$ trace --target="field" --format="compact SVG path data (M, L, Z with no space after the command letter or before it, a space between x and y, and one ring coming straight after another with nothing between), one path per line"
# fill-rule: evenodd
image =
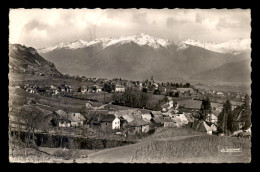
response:
M197 132L187 128L170 129L160 128L155 134L148 137L139 141L138 143L121 147L115 148L99 151L95 153L89 154L87 158L80 158L75 161L79 163L92 162L98 163L105 162L109 163L113 162L134 163L176 163L180 162L185 163L192 163L209 162L216 163L239 162L250 162L251 153L250 152L251 144L249 139L242 139L227 137L210 136L203 133ZM222 147L226 148L227 147L238 148L242 147L242 152L226 153L219 152Z

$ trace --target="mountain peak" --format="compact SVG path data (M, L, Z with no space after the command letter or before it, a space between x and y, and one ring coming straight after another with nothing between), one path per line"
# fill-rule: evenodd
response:
M239 54L243 53L251 49L251 39L247 39L237 38L238 39L231 40L224 42L219 43L211 42L206 42L189 39L182 42L188 45L198 46L199 47L207 49L213 51L221 53L226 53Z
M145 33L136 33L138 34L128 36L124 36L115 38L98 38L88 42L80 39L74 42L60 43L56 45L47 48L39 49L40 54L41 53L46 53L52 51L56 49L66 48L67 49L74 49L83 48L96 45L99 44L104 48L106 48L110 46L118 46L122 45L126 43L134 42L140 46L144 46L146 45L156 49L169 46L171 43L170 41L159 38L156 38Z

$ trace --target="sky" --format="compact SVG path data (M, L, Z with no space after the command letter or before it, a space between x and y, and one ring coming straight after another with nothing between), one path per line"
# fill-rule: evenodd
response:
M9 14L9 43L16 43L37 48L42 48L51 46L63 42L70 42L80 40L90 41L97 38L109 38L132 35L139 33L145 33L155 37L176 41L184 41L188 39L211 42L223 42L239 38L246 39L250 39L251 31L251 13L249 9L245 10L241 9L164 9L10 9Z

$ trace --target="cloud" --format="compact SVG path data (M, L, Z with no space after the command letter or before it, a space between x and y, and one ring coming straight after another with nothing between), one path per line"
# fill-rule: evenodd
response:
M181 9L108 9L66 9L16 9L10 11L10 26L9 24L10 34L9 39L11 43L19 43L38 48L49 46L61 42L73 41L80 39L88 41L96 38L125 36L135 34L139 32L144 32L153 36L166 39L181 41L187 39L193 39L205 41L225 41L239 37L246 38L250 38L250 34L251 28L250 23L251 19L250 14L250 10L209 10L191 9L187 10Z
M135 23L140 24L147 24L147 13L145 12L138 13L140 12L136 13L133 13L132 17L132 21Z
M196 22L198 23L202 23L203 19L199 13L196 13Z
M166 20L166 25L168 28L172 28L173 26L186 24L188 22L184 20L179 20L172 17L168 17Z

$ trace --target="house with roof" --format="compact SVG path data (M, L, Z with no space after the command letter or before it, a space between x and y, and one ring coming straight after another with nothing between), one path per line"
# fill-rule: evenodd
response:
M160 111L152 111L149 113L153 116L151 117L159 116L163 116L162 112Z
M94 93L98 93L102 91L102 87L98 85L94 85L92 90L93 90Z
M188 126L191 127L192 127L193 124L195 119L194 118L192 114L190 113L184 113L184 114L188 121Z
M171 122L164 122L163 126L166 128L178 128L181 126L179 124L173 121L169 121Z
M117 117L113 114L108 112L110 111L107 110L91 110L89 113L87 121L87 123L89 126L89 127L94 129L101 130L108 132L112 132L113 130L120 129L120 121L119 117Z
M57 110L45 116L44 118L47 122L48 123L52 126L57 127L55 126L60 127L71 127L71 122L68 117L68 114L62 110Z
M69 113L68 114L68 120L70 120L71 124L72 127L76 127L83 126L84 121L86 120L84 116L79 113L75 113L71 112Z
M142 117L142 112L138 109L130 109L126 110L120 110L115 112L115 116L118 117L122 117L128 122L130 122L136 118L137 118L141 119Z
M113 124L114 119L116 121L120 120L117 118L115 118L115 116L111 114L106 114L108 115L103 115L99 117L100 122L101 130L108 132L112 132L112 130L117 129L119 128L113 128ZM117 127L118 125L116 125L114 127ZM120 122L119 122L119 126L120 126ZM114 123L115 125L115 121Z
M206 117L205 121L209 123L217 124L218 121L218 117L211 113L212 114L208 114Z
M155 123L155 126L162 126L164 122L164 119L162 115L154 115L154 116L151 120L154 125Z
M185 115L183 114L174 114L171 118L173 121L177 123L181 126L187 125L189 122Z
M86 86L82 86L78 88L78 92L85 93L88 91L88 90Z
M142 119L147 122L151 122L152 117L150 113L145 113L147 114L142 114Z
M191 88L177 88L177 91L181 94L179 95L186 96L190 96L194 94L194 90Z
M213 132L217 131L217 129L216 125L213 124L209 125L204 121L196 120L198 121L195 121L192 127L192 129L197 130L195 131L206 132L208 134L212 135L212 131Z
M219 96L223 97L224 95L224 93L222 92L217 92L216 95Z
M117 84L115 86L115 92L125 92L125 86Z
M147 133L149 130L149 123L146 122L142 119L136 119L134 120L129 123L128 123L126 127L129 133L137 134L138 133Z

